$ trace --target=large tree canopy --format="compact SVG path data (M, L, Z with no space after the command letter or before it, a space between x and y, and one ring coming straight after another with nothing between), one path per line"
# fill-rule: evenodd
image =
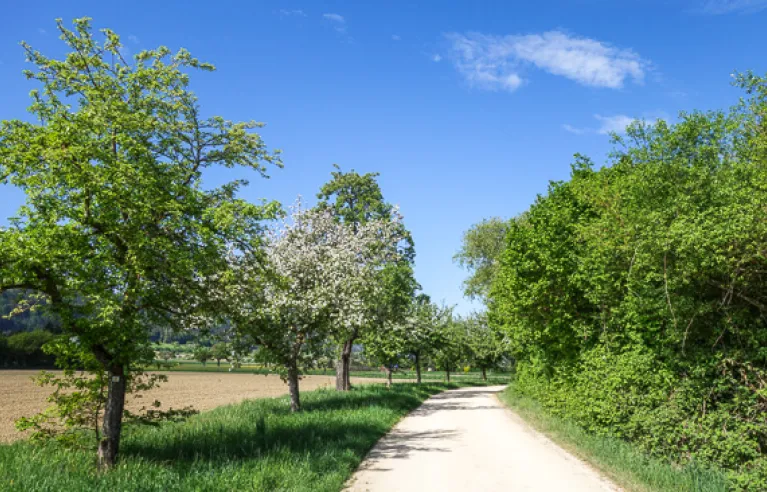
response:
M276 230L270 231L264 258L250 254L231 256L234 274L223 300L232 312L233 326L238 334L249 338L265 350L284 367L291 395L291 406L294 411L300 408L298 384L299 370L312 364L333 333L369 324L372 316L368 300L386 295L386 285L378 281L380 270L386 265L397 261L396 245L402 240L399 216L372 220L355 227L338 220L331 208L303 209L299 200L294 206L291 214Z
M259 135L250 131L260 125L254 122L235 123L220 117L206 118L188 86L190 70L212 70L213 66L200 62L183 49L175 53L164 47L140 52L130 60L124 59L118 34L104 29L101 42L93 33L88 19L77 19L73 31L58 22L59 31L70 52L61 60L49 58L24 43L28 61L36 67L25 75L36 83L30 110L37 121L12 120L0 122L0 180L23 189L27 202L0 232L0 291L22 288L44 297L77 350L94 359L109 376L109 393L99 454L102 464L111 465L117 457L126 383L137 364L151 359L148 326L190 327L210 305L206 282L227 268L225 252L232 247L251 249L258 246L261 219L271 215L275 207L250 204L235 197L242 182L233 182L211 191L202 189L201 180L205 168L242 166L263 175L268 164L281 165L278 155L268 152Z
M468 297L474 299L486 299L489 293L496 274L500 266L500 261L504 250L506 235L509 228L509 222L499 218L489 218L474 225L464 233L460 250L454 256L453 260L469 272L469 277L463 282L464 294Z
M398 215L395 208L385 201L377 179L379 175L375 173L360 174L354 171L343 172L336 165L336 171L332 172L332 179L322 187L317 196L320 200L318 207L332 210L335 219L356 230L371 221L396 221L400 239L398 243L389 245L397 254L393 256L394 260L383 266L376 282L385 286L384 296L370 297L365 300L370 315L366 324L340 327L334 331L334 337L340 348L340 354L336 370L336 390L350 390L350 366L351 354L354 343L365 330L381 328L385 323L394 322L405 314L410 298L418 286L413 275L412 265L415 254L412 237L402 222L396 220Z

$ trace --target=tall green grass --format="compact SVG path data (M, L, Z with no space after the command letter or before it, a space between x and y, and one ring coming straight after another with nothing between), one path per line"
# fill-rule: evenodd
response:
M499 397L527 422L535 428L548 436L573 454L593 465L616 483L630 491L719 492L730 490L726 477L721 471L696 465L678 466L666 461L651 457L627 442L616 438L590 434L575 424L550 414L540 404L516 391L512 383Z
M56 445L37 446L28 442L0 445L0 491L218 491L241 490L286 491L338 491L377 440L385 434L401 417L417 407L429 396L448 388L446 384L396 384L389 391L382 385L359 386L349 393L323 390L302 393L303 411L291 415L287 397L247 401L206 412L179 423L167 423L157 427L130 427L126 429L119 464L109 473L98 473L94 467L94 451L64 449Z

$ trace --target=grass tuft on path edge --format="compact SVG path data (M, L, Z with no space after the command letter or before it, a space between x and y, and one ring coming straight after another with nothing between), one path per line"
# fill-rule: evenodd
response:
M37 491L177 491L200 490L339 491L372 446L404 416L430 396L444 390L462 386L430 383L420 384L395 384L389 391L382 385L362 385L347 393L326 389L302 393L302 412L290 414L287 397L250 400L206 412L179 423L167 423L157 427L128 427L125 431L119 464L111 472L100 474L94 468L95 451L90 450L75 451L53 444L42 446L23 441L0 446L0 490Z
M516 391L512 382L498 397L503 402L532 427L550 438L572 454L592 465L615 483L628 491L647 492L653 491L696 492L723 492L729 490L726 476L718 470L697 466L693 464L680 467L666 461L651 457L629 443L616 438L591 434L575 424L551 414L536 401Z

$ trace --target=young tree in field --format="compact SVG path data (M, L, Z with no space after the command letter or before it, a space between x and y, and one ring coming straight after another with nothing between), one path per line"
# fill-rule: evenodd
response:
M366 300L381 294L384 288L376 280L380 267L393 259L391 245L401 241L399 219L370 221L357 227L338 221L330 208L303 210L299 201L280 229L270 234L265 257L247 254L230 258L236 273L227 287L227 303L232 309L230 322L239 336L248 338L270 354L271 358L282 365L289 387L292 411L300 410L299 377L302 368L313 363L324 350L332 330L365 325L368 314Z
M487 370L497 367L502 361L507 352L504 349L504 342L501 336L491 329L487 321L487 317L485 313L475 313L459 321L464 326L466 334L466 341L470 363L481 370L483 380L487 381Z
M440 344L441 336L441 327L447 320L450 310L441 308L434 304L426 294L418 294L413 300L407 320L407 330L405 334L404 352L412 357L416 372L416 382L420 384L422 380L422 363L425 358L433 354Z
M384 201L382 192L377 181L378 173L359 174L353 170L347 173L342 172L336 165L337 171L332 172L332 180L322 186L317 198L321 199L319 206L332 210L335 218L355 230L371 221L396 221L393 207ZM352 349L355 342L371 324L366 325L352 325L342 328L338 326L333 335L340 347L340 353L336 369L336 390L350 390L350 364ZM401 242L393 246L398 252L394 274L405 277L414 257L414 249L411 236L401 223L398 223ZM380 327L386 321L385 314L393 311L381 304L379 299L369 298L368 302L370 314L375 318L374 324ZM399 284L405 286L406 290L411 288L408 283L399 281L388 285L392 288ZM392 275L391 271L383 275Z
M220 367L221 363L221 360L229 361L231 357L232 353L231 349L229 345L223 342L220 342L213 345L210 350L212 360L213 358L217 363L217 367Z
M365 354L370 361L374 363L379 364L383 367L386 373L386 382L387 388L392 386L392 375L394 371L404 359L408 325L405 323L391 323L387 323L375 330L369 330L362 340Z
M454 320L451 313L448 312L444 320L439 326L436 339L436 346L433 352L432 358L437 368L445 371L447 383L450 379L451 372L455 371L466 358L468 350L467 339L467 334L464 326L460 323Z
M36 67L25 75L37 83L30 109L37 121L12 120L0 122L0 182L17 186L26 193L26 203L10 221L10 226L0 229L0 292L21 288L41 296L60 321L70 349L95 359L108 378L108 390L97 457L101 466L113 466L118 456L126 391L136 368L153 360L149 336L151 327L188 328L217 306L210 303L208 281L227 269L226 252L233 244L257 248L261 219L272 214L276 207L250 204L235 197L242 182L234 182L208 192L200 186L203 170L219 166L248 168L264 175L267 163L280 165L279 157L268 152L260 136L250 130L260 125L254 122L234 123L220 117L204 118L195 96L188 88L190 70L212 70L213 66L200 62L183 49L174 54L166 47L140 52L130 61L124 59L119 37L110 30L102 30L103 40L97 40L87 19L77 19L71 31L58 20L58 29L70 52L63 60L49 58L24 43L28 61Z
M494 217L473 225L463 236L461 249L453 257L454 261L469 271L469 277L463 282L464 292L468 298L486 300L490 292L491 286L500 266L500 262L505 246L505 241L509 226L508 221Z
M199 362L205 367L208 360L214 359L212 351L209 347L199 346L194 349L193 355L194 359Z

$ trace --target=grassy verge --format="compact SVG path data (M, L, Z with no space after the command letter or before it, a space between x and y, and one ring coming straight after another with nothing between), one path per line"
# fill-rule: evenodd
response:
M338 491L360 463L369 449L402 417L431 395L448 388L445 384L396 384L390 391L381 385L359 386L349 393L321 390L302 393L303 411L291 415L286 397L245 401L206 412L181 423L169 423L156 427L126 428L120 464L109 473L99 474L94 469L94 452L63 449L56 445L36 446L28 442L0 445L0 490L37 491L126 491L251 490Z
M665 461L650 457L629 443L615 438L590 434L575 424L552 415L535 401L515 391L512 383L499 397L530 425L552 439L573 454L591 464L616 483L629 491L670 491L723 492L729 490L725 475L719 471L691 465L680 467Z

